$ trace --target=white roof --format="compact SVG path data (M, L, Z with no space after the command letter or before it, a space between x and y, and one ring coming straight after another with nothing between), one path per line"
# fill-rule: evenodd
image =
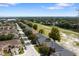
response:
M30 44L30 40L28 40L23 42L28 43L29 42Z
M19 34L25 34L21 31L19 31Z
M29 37L23 37L21 38L26 38L27 39Z
M20 31L22 31L22 29L17 29Z

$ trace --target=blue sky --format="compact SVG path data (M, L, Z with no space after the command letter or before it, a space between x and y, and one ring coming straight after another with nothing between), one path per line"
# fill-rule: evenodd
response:
M69 3L71 4L67 3L5 3L7 4L3 3L0 3L0 16L7 16L5 17L10 16L77 16L77 11L75 11L79 8L79 4Z

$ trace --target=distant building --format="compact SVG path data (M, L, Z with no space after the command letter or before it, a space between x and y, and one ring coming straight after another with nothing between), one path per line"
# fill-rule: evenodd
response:
M15 21L17 19L6 19L9 21Z

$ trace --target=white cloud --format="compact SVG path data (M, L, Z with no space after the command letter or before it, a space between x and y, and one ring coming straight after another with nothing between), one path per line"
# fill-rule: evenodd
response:
M47 9L51 10L58 9L64 9L66 7L73 6L73 4L72 3L68 4L70 3L57 3L59 4L55 4L55 6L50 6L45 8ZM44 8L46 7L42 7Z
M0 3L0 6L3 7L15 6L17 4L15 3Z
M2 4L1 2L0 6L4 7L8 7L10 5L6 4Z
M63 9L63 7L59 7L58 6L54 7L48 7L46 8L52 10L57 9Z
M72 6L74 4L70 3L60 3L55 5L65 7L68 6Z
M17 4L18 3L8 3L9 5L13 5L13 6Z

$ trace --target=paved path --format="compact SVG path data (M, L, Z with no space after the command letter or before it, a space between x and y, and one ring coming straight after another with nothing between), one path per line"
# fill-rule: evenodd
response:
M40 56L40 54L36 51L34 47L31 43L30 40L26 39L25 41L24 39L26 50L23 51L25 51L23 55L22 53L21 56ZM21 29L19 30L23 32L22 35L24 32L22 30L17 23L16 24L18 28L17 27L18 30ZM21 55L17 55L15 56L19 56ZM20 32L20 33L21 33L22 32ZM22 38L23 38L23 37L22 36ZM24 38L25 38L25 37L24 36Z

